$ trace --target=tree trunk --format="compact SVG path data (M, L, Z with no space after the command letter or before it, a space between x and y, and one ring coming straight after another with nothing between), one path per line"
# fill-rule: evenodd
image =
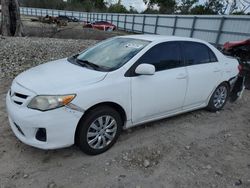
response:
M1 22L2 34L4 36L22 36L23 31L21 19L20 14L19 4L18 0L1 0L2 8L2 18Z

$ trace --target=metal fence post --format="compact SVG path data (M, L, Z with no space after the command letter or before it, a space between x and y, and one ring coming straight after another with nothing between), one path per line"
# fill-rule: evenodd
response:
M127 18L127 14L125 14L124 23L124 30L126 31Z
M146 15L144 15L143 18L142 29L142 33L144 33L145 25Z
M178 19L178 16L175 16L174 24L173 29L172 35L175 35L176 28Z
M113 23L113 14L111 14L111 23Z
M215 44L218 45L220 40L220 38L222 31L225 19L224 15L222 18L221 16L221 20L217 35L217 36Z
M132 32L134 32L135 19L135 15L133 15L132 26Z
M118 13L117 18L117 28L119 28L119 21L120 15Z
M157 30L158 26L159 15L157 15L156 20L155 27L154 34L157 34Z
M198 17L194 16L191 30L190 35L191 39L193 37L194 29L195 31L195 26L197 18Z

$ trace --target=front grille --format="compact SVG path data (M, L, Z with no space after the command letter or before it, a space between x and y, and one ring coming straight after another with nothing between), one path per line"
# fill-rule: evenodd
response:
M14 100L13 102L19 105L22 105L24 103L20 102Z
M18 93L14 91L11 90L9 93L11 98L14 103L18 105L22 105L26 100L29 96L30 95L21 94L23 93Z
M27 95L22 94L18 93L15 93L14 95L20 98L25 99L29 96Z

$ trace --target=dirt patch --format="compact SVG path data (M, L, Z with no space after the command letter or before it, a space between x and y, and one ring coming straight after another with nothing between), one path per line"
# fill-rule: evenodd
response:
M125 35L129 33L122 31L103 31L95 29L83 28L83 24L82 22L78 22L76 23L70 22L65 26L59 27L55 24L50 24L38 22L31 22L29 17L25 17L27 18L23 19L24 31L25 36L34 37L41 37L54 38L69 39L73 39L102 40L119 35Z
M0 176L0 187L36 187L40 188L49 187L104 187L108 188L137 187L145 188L149 187L190 188L211 187L224 188L239 187L246 188L250 187L250 92L246 90L242 99L233 104L228 103L220 113L211 113L204 110L200 110L140 126L123 132L117 143L106 153L96 156L87 156L74 146L66 149L47 151L36 149L19 142L10 129L5 108L5 98L12 80L12 74L5 74L4 78L0 79ZM52 39L24 38L7 38L0 41L0 54L5 56L6 61L0 60L1 65L14 63L12 68L16 74L25 69L36 64L28 64L32 61L40 63L54 59L61 58L81 50L93 42L78 40ZM24 58L18 70L14 68L20 58ZM32 45L37 47L30 51L27 47Z

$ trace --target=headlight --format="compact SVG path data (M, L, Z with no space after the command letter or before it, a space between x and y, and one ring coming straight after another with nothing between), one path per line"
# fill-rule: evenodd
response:
M43 95L45 96L37 96L31 100L32 101L28 104L28 108L34 109L42 111L45 111L50 110L64 106L71 102L75 97L75 95L69 95L53 96L49 96Z

